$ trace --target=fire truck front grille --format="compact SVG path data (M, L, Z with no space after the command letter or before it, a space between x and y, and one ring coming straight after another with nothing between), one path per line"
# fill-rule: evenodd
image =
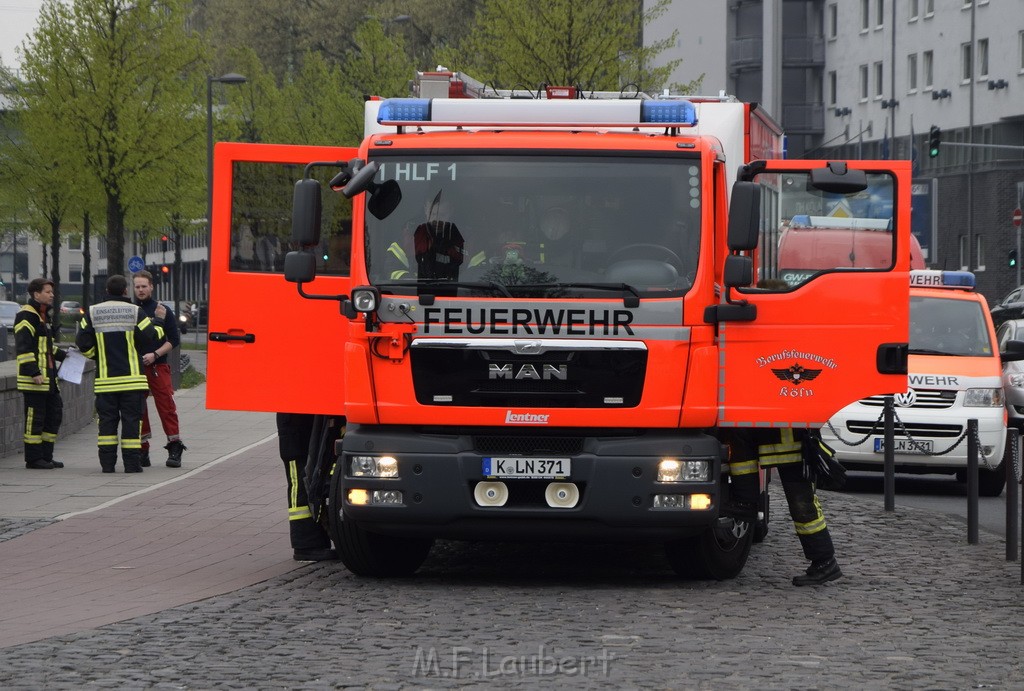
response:
M410 355L416 399L420 404L438 406L475 406L566 408L577 407L600 408L623 408L638 406L642 395L648 356L646 349L616 349L586 348L548 351L534 354L522 354L499 348L469 348L431 347L429 343L412 348Z
M904 423L904 428L913 437L949 438L956 439L963 433L963 426L954 424ZM882 423L875 420L868 421L864 420L849 420L846 426L848 431L854 434L864 435L870 433L880 436L885 433ZM896 435L901 435L900 426L896 426Z
M953 390L936 390L914 389L915 399L911 406L897 405L897 410L902 407L916 409L946 409L952 407L956 401L957 392ZM873 396L861 400L860 404L880 408L884 406L884 396Z
M474 451L482 455L552 455L569 456L581 454L583 448L583 439L576 437L554 437L532 436L517 437L513 436L477 436L473 438Z

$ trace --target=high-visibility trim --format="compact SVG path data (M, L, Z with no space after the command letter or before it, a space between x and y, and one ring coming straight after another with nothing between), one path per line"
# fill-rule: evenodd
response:
M121 439L121 445L123 449L142 449L142 444L140 439Z
M35 357L33 353L23 353L18 355L16 359L19 364L23 364L34 361Z
M390 280L398 280L403 278L409 275L411 273L405 269L397 269L392 271L390 275Z
M310 519L313 517L308 506L303 506L289 509L289 521Z
M14 332L16 333L21 330L28 330L34 338L36 333L35 329L33 325L27 321L24 320L17 323L14 328Z
M41 436L25 435L23 438L23 442L28 445L37 445L42 444L42 440Z
M118 442L118 435L98 435L98 446L117 446Z
M812 521L804 523L794 521L795 530L798 535L812 535L820 532L826 529L827 527L824 515L817 497L815 496L814 501L817 517Z
M741 476L756 473L758 470L758 463L755 459L750 461L732 462L728 463L729 474L732 476Z
M43 442L52 442L50 443L56 442L58 436L54 433L46 432L44 431L41 436Z
M289 496L289 510L297 508L298 504L298 484L300 480L298 476L297 465L297 460L288 460L287 465Z
M479 265L483 263L487 258L486 252L480 251L474 255L470 260L469 265L470 267L474 267Z
M97 393L107 393L125 391L144 390L148 389L148 383L145 374L140 374L112 377L101 379L98 378L94 383L94 391Z
M800 453L794 454L783 454L766 457L762 457L758 460L762 466L766 467L797 463L802 463L803 459Z

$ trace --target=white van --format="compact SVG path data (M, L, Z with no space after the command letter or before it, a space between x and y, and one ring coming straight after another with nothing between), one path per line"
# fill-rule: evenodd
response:
M1005 484L1003 460L1007 423L1001 372L1001 360L987 302L974 289L974 275L969 271L911 271L909 358L909 388L895 397L895 471L915 473L955 473L960 481L965 481L968 451L967 420L977 418L979 442L979 493L983 496L1000 496ZM850 470L882 470L884 456L883 395L862 399L840 410L821 430L823 440L837 452L837 458Z

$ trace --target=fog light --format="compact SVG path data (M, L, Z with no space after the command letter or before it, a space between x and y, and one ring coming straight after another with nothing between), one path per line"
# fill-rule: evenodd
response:
M350 489L347 495L349 503L355 505L366 505L369 501L369 493L364 489Z
M350 463L350 476L357 477L398 478L398 469L397 460L391 456L352 456Z
M403 504L403 493L398 490L374 490L371 496L371 503L375 505L381 504L392 505L399 505Z
M660 494L653 497L653 508L660 509L687 509L686 495L678 494Z
M707 494L694 494L690 496L690 508L696 510L706 510L710 508L712 503L711 496Z
M705 482L709 480L710 472L710 462L706 460L691 460L681 461L674 459L666 458L658 462L657 482L678 482L682 481L693 482Z
M578 487L573 483L550 483L545 490L545 499L549 507L554 508L572 508L576 506L580 497L580 493Z

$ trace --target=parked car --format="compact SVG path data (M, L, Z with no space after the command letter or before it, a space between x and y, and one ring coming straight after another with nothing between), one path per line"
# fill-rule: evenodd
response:
M1024 318L1024 286L1020 286L1014 289L999 302L990 308L990 312L994 323L997 327L1007 320L1014 319L1019 319Z
M1024 361L1007 361L1003 360L1002 377L1008 417L1008 425L1015 427L1024 434ZM1009 341L1024 341L1024 319L1011 319L1002 323L997 330L997 342L1001 353L1007 352Z
M16 314L20 307L19 303L10 301L0 301L0 325L9 331L13 329Z
M79 302L75 301L62 301L59 308L61 325L74 326L86 312Z
M184 335L188 333L188 329L191 328L193 320L189 306L186 302L181 302L177 311L173 301L160 301L166 308L177 315L179 332Z

